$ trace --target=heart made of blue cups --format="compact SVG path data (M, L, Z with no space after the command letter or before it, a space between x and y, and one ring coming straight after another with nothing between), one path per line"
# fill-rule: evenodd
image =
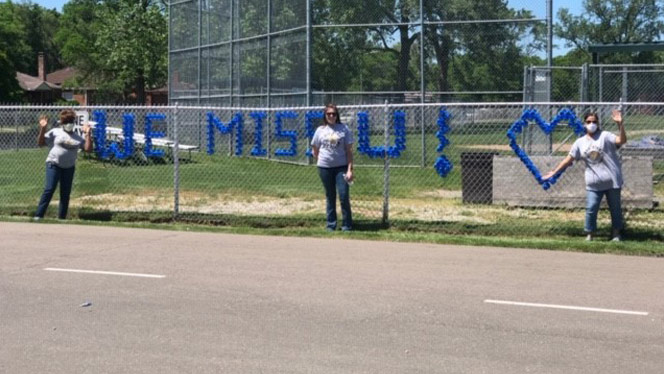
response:
M560 178L566 169L563 169L547 180L543 180L541 173L524 150L518 144L516 138L518 134L522 133L523 129L530 125L531 122L536 123L547 136L552 133L557 125L561 123L566 123L574 132L577 136L581 136L585 134L585 130L581 122L573 111L568 108L563 108L558 113L550 123L546 123L536 109L525 109L520 118L507 130L507 136L510 140L509 144L515 153L541 186L544 190L548 190Z

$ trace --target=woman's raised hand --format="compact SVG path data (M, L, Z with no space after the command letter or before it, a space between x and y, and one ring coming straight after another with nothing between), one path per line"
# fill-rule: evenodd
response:
M612 119L617 123L622 123L623 119L622 118L622 114L620 110L616 109L615 108L612 112Z

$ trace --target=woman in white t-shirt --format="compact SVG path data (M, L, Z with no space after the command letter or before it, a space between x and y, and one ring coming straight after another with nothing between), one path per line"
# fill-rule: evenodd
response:
M336 201L336 194L338 191L342 214L342 231L350 231L352 227L352 218L349 191L349 185L353 180L353 159L352 146L354 142L353 136L347 125L341 123L337 106L328 103L324 111L324 125L318 127L315 132L311 143L313 151L313 155L317 160L318 171L326 194L326 216L327 222L326 227L328 231L335 231L337 226Z
M34 220L41 220L44 216L56 188L60 185L60 195L58 215L58 219L65 219L67 215L71 190L73 182L76 161L79 149L89 152L93 150L90 126L86 123L82 128L83 138L74 131L76 115L72 109L66 109L59 112L60 126L47 132L48 120L47 116L42 116L39 121L39 129L37 142L40 147L48 145L50 149L46 161L46 173L44 190L39 201Z
M612 118L618 126L619 132L618 137L614 134L600 129L597 113L587 113L584 117L586 135L576 140L566 158L554 169L542 177L546 180L569 166L575 161L583 160L586 166L585 177L587 197L585 225L584 229L587 235L586 240L592 240L597 227L597 217L602 197L606 195L612 222L612 240L617 241L622 240L621 233L624 227L621 208L621 190L623 183L620 158L617 151L627 141L621 112L613 109Z

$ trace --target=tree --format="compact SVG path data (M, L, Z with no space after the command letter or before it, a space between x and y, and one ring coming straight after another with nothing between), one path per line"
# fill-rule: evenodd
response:
M544 24L540 22L474 22L495 19L532 19L531 12L508 8L505 0L424 0L424 57L427 88L443 91L458 90L468 91L479 90L519 90L523 74L523 66L530 58L529 53L543 49ZM315 64L315 72L319 75L320 68L325 69L325 74L332 72L336 67L325 67L324 58L335 56L343 57L344 70L335 73L340 77L348 77L345 81L362 81L360 86L367 89L373 85L374 89L403 91L416 90L419 86L419 66L412 66L421 58L419 50L420 37L419 12L419 1L409 0L317 0L314 10L314 24L379 24L370 26L346 27L316 29L314 58L322 62ZM390 87L384 86L388 77L392 78ZM352 84L335 81L338 85L343 85L347 88ZM334 76L316 79L333 81ZM451 22L443 25L435 22ZM384 71L392 68L394 73ZM317 38L323 34L322 42Z
M363 29L343 27L331 27L314 29L312 51L313 58L312 85L314 90L329 91L346 91L360 75L361 60L360 55L368 48L367 36ZM359 10L354 1L344 0L313 0L313 21L316 25L353 23L355 15Z
M543 33L543 25L535 23L531 24L520 22L484 22L453 25L445 25L431 24L426 27L426 45L438 68L435 78L440 91L518 90L523 76L523 67L532 52L541 49ZM509 9L506 2L498 0L462 0L450 1L424 0L425 13L432 21L475 21L497 19L529 19L533 16L529 11ZM524 46L523 39L528 40L527 34L531 38Z
M112 77L115 85L135 92L137 102L145 103L145 90L149 88L156 88L165 84L167 76L167 55L168 35L167 22L161 2L146 0L123 0L118 3L117 11L111 7L102 8L99 32L95 47L104 54L101 65L108 77Z
M166 83L167 75L167 21L162 1L146 0L115 0L101 2L97 0L73 0L63 8L62 27L58 34L58 40L62 46L62 56L67 63L78 68L82 73L81 84L93 85L103 92L122 96L128 101L128 94L133 92L137 103L145 102L145 89L160 87Z
M62 58L67 65L74 66L82 73L83 80L89 83L96 84L94 77L101 69L100 53L95 49L95 41L100 25L99 10L102 6L100 2L96 0L71 0L63 6L63 13L60 19L60 27L56 34L55 38L60 48Z
M16 79L16 71L11 61L8 57L5 51L0 50L0 102L14 102L19 100L21 92L20 88Z
M325 28L314 30L313 61L313 89L325 91L346 91L360 75L359 71L361 66L361 52L366 46L366 36L364 32L355 28Z
M563 70L554 69L553 76L551 100L560 102L569 101L581 101L581 87L582 82L581 75L582 73L580 68L576 69L561 69ZM588 57L587 53L579 49L572 49L562 56L554 57L553 66L566 66L579 67L587 62Z
M378 59L395 61L392 67L395 79L390 86L382 89L402 91L413 89L413 83L409 84L409 78L413 76L410 68L411 56L411 49L419 36L419 31L415 31L416 27L407 24L415 19L418 11L418 2L414 0L316 0L314 4L314 23L319 24L392 24L383 26L328 28L315 35L314 58L324 60L333 56L341 60L329 62L335 64L343 63L341 67L330 67L325 64L315 64L318 73L319 69L324 69L329 72L336 71L334 76L323 80L333 81L336 87L349 85L351 80L347 78L341 81L338 80L353 73L353 80L359 79L361 65L365 74L370 66L362 65ZM385 66L380 66L379 70L368 72L375 77L364 76L363 80L380 79L385 76ZM377 56L384 53L390 54L394 57ZM362 54L371 54L373 58L364 58Z
M566 46L584 50L591 44L614 44L651 42L659 39L664 23L661 19L664 2L660 0L584 0L583 5L585 10L584 14L577 16L570 14L569 10L564 8L558 11L560 22L556 24L555 29L556 34L567 41ZM611 62L631 62L632 56L611 56Z
M374 34L372 38L374 42L382 46L383 50L393 53L397 60L396 73L396 81L394 89L398 91L405 91L409 89L408 80L411 57L411 48L420 36L420 31L415 31L415 27L407 24L418 19L419 3L413 0L367 0L366 9L373 9L378 22L383 22L397 24L397 26L374 26L368 30ZM392 44L388 42L388 39L393 37L396 33L397 42Z
M16 78L16 71L27 69L26 58L30 52L29 47L25 41L26 34L24 25L20 22L19 7L10 1L5 3L0 3L0 101L18 101L21 95L21 91Z
M25 29L25 42L29 46L30 50L23 63L27 68L21 71L36 76L38 71L37 57L39 53L43 53L47 64L46 68L50 71L56 70L62 67L59 49L56 41L55 36L59 28L59 22L60 14L54 9L49 10L36 4L26 3L18 7L18 16Z

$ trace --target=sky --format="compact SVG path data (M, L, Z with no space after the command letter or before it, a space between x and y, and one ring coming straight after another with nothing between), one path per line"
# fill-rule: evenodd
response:
M508 0L508 5L513 8L520 9L520 8L532 10L536 18L546 18L546 0ZM580 0L553 0L553 11L554 23L556 20L556 16L560 8L568 8L573 15L580 15L583 8ZM54 8L61 12L64 4L68 2L68 0L32 0L32 2L40 5L46 8L50 9ZM555 48L553 54L556 55L564 54L567 50L562 41L554 39ZM13 0L16 2L20 2L22 0Z

